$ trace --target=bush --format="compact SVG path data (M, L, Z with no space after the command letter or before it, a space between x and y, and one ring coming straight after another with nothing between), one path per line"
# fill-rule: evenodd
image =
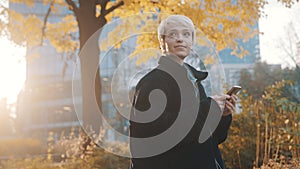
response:
M33 156L25 158L10 158L10 159L1 161L0 165L0 169L24 168L37 169L129 169L129 159L124 157L117 156L113 154L108 152L94 144L88 136L84 133L82 133L78 136L75 136L73 132L67 137L63 137L59 140L55 142L52 136L51 131L49 134L47 150L47 154L44 156L35 157ZM121 143L116 142L106 143L114 150L124 154L127 150L126 145ZM16 142L19 143L20 139ZM31 140L30 143L34 143Z
M260 169L300 169L300 161L298 160L292 160L287 163L277 162L276 162L273 160L269 160L267 164L263 165L262 165Z
M2 157L6 157L11 156L18 157L16 156L22 157L30 155L30 156L42 154L46 154L47 150L47 147L40 141L35 139L27 138L16 138L14 139L10 139L0 140L0 156Z

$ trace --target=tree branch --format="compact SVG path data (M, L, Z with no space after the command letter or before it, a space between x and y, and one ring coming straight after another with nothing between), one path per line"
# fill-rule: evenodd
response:
M100 10L101 15L103 13L105 13L105 11L107 4L109 1L110 0L103 0L100 2L99 3L101 7L101 12Z
M65 0L68 5L71 6L71 10L73 11L76 16L77 16L78 10L77 6L76 5L73 0Z
M292 59L293 59L294 55L292 51L293 50L286 49L288 48L285 44L284 42L280 41L280 46L279 47L285 52L286 56L287 56Z
M50 16L51 10L54 4L54 0L52 0L45 16L43 23L42 32L42 36L40 45L44 44L43 43L43 40L45 36L45 31L48 18Z
M124 5L124 1L121 1L119 2L115 5L106 10L105 9L103 13L100 14L103 16L105 16L119 7L123 5Z

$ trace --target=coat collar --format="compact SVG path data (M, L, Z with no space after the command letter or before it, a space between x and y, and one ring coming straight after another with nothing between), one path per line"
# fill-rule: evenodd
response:
M186 70L183 65L181 65L169 58L167 57L169 56L161 56L158 62L159 65L165 65L172 66L172 67ZM186 63L182 63L187 66L188 66L188 67L191 71L193 75L197 80L197 81L201 81L207 78L208 74L208 72L204 71L199 71L195 69L195 68L190 65Z
M186 63L183 63L188 66L195 78L199 81L201 81L207 78L208 74L208 72L206 71L199 71L195 69L195 68L190 65Z
M169 56L162 55L164 56L161 56L158 62L159 65L162 65L171 66L175 68L183 68L182 65L181 65L173 60L174 59L169 58Z

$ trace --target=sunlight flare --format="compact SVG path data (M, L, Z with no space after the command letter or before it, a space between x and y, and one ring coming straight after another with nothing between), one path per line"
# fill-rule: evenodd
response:
M0 59L0 98L7 98L9 103L10 102L15 102L17 98L17 96L24 84L26 75L26 63L24 58L26 50L24 47L20 47L15 45L11 42L6 39L0 39L1 52Z

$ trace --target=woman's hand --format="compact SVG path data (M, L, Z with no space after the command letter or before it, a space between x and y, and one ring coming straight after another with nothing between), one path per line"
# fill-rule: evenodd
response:
M235 95L231 95L231 96L226 94L224 95L220 95L212 96L212 100L213 98L217 103L221 109L222 111L223 109L223 114L221 115L226 116L231 114L236 111L235 110L235 109L237 98L237 96Z
M229 96L229 99L226 99L225 108L223 112L223 116L226 116L231 114L236 111L236 106L237 96L233 94L234 95Z

